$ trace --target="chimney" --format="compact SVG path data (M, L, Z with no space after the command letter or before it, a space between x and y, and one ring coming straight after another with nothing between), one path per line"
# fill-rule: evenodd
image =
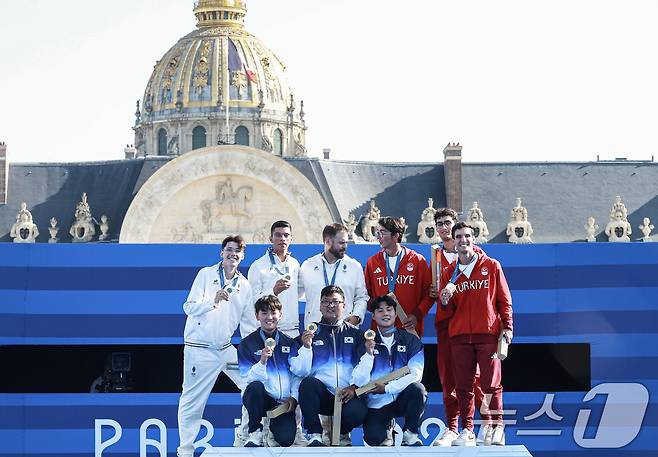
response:
M446 205L459 213L463 212L462 203L462 147L457 143L450 143L443 149L444 157L444 177L445 183Z
M125 158L126 159L134 159L136 156L136 150L134 146L135 145L128 145L124 148Z
M7 196L8 174L8 165L6 153L7 149L5 142L0 142L0 205L3 205L7 203Z
M330 160L330 156L331 150L330 148L324 148L323 151L323 155L325 160Z

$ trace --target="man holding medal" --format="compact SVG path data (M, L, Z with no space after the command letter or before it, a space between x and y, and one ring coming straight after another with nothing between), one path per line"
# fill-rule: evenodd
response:
M458 437L458 426L459 408L455 388L455 383L449 334L448 329L449 320L452 316L453 308L446 306L438 299L435 323L437 338L437 366L442 388L444 408L446 420L446 427L442 434L431 444L437 446L451 446L453 441ZM454 239L452 237L452 229L459 219L456 211L450 208L440 208L435 212L434 219L437 232L442 241L439 246L439 255L437 273L437 291L433 288L430 295L434 298L438 298L438 290L442 290L441 271L449 268L457 259L457 252ZM484 395L479 384L479 371L476 376L475 391L475 405L480 412ZM486 436L487 418L484 414L485 425L482 437ZM474 250L479 253L483 252L478 246L474 246Z
M296 432L295 410L297 406L299 380L290 373L290 363L298 354L299 344L298 340L291 338L278 330L277 326L282 317L282 305L276 296L270 295L258 299L255 303L255 315L261 327L242 340L238 349L240 372L245 381L246 387L243 392L242 402L248 411L248 436L244 447L263 447L263 426L260 419L266 416L269 410L279 408L283 410L269 420L269 429L278 445L285 447L291 446L295 440Z
M405 225L400 219L391 217L384 217L379 220L379 226L376 232L382 250L368 259L365 270L365 279L368 295L372 298L394 293L407 317L404 322L396 321L396 326L415 332L420 338L423 334L423 319L435 301L430 297L431 281L431 273L425 258L420 254L408 248L401 246L400 242L405 231Z
M345 296L345 322L358 326L364 318L368 297L364 279L363 270L360 263L346 254L348 242L348 229L344 225L336 223L326 226L323 230L322 235L324 246L323 252L309 258L303 262L300 270L299 283L305 294L306 304L304 315L304 325L319 321L321 317L320 306L320 293L323 288L332 285L340 287Z
M458 261L442 272L442 283L447 285L440 292L441 302L454 310L448 326L457 396L462 424L462 431L452 443L453 446L475 446L476 440L473 430L474 404L474 386L476 371L479 365L480 373L480 384L485 395L490 395L489 412L493 425L487 429L484 444L505 445L503 414L501 361L498 357L498 341L503 338L508 344L512 342L513 318L511 294L500 263L480 251L476 252L474 242L474 228L463 222L457 222L452 229L452 235L457 247Z
M243 383L238 373L226 370L227 362L237 361L237 351L231 343L231 338L246 312L254 316L251 286L238 270L238 266L245 256L245 242L240 235L226 237L222 243L222 259L220 263L201 269L197 274L183 308L187 316L184 335L184 367L182 393L179 401L178 414L178 422L180 445L177 450L178 457L192 457L194 452L194 440L198 434L205 405L220 372L224 370L240 389Z
M308 447L324 446L322 435L323 429L319 415L333 416L335 409L335 401L342 401L340 424L340 446L351 446L350 431L362 424L367 414L367 406L365 400L355 395L356 387L353 383L352 376L353 370L359 361L357 350L362 336L358 329L343 320L345 305L344 292L336 285L322 288L320 303L321 320L317 323L312 323L299 339L301 344L298 355L290 366L292 373L303 379L299 387L299 404L301 408L304 424L308 434Z
M387 430L395 417L404 417L402 446L423 446L418 434L427 396L426 390L421 382L424 368L424 356L423 345L419 338L403 329L396 329L395 324L397 303L390 295L375 298L370 308L378 330L364 339L356 350L361 359L352 374L352 381L360 387L404 367L409 368L409 373L387 383L375 382L376 387L367 396L368 413L363 428L365 442L371 446L385 445L388 437Z
M291 224L286 221L277 221L272 224L270 240L272 244L263 256L252 263L249 269L248 278L253 290L254 300L264 296L273 295L277 296L282 305L282 319L279 325L280 331L293 338L299 336L298 276L301 264L289 253L289 247L292 241ZM243 339L258 328L258 324L252 313L241 325L240 331Z

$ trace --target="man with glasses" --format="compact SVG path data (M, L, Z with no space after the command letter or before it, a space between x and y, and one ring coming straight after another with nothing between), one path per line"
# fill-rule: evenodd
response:
M425 259L421 254L400 245L406 226L399 218L384 217L379 219L376 234L382 250L368 259L365 270L365 281L369 297L379 297L393 292L407 315L406 322L395 321L397 327L413 330L422 338L423 332L423 319L432 306L434 301L430 296L431 282L431 272Z
M187 316L184 335L184 367L182 393L179 401L178 414L178 422L180 445L177 450L178 457L192 457L194 452L194 440L198 434L205 405L220 372L224 371L241 389L243 382L237 371L226 369L228 362L237 361L237 351L231 343L231 338L245 314L254 314L251 288L248 281L238 272L238 266L245 256L245 242L240 235L226 237L222 243L221 261L217 264L203 268L197 274L183 308Z
M305 427L309 436L308 446L324 446L322 439L322 427L319 415L333 416L334 407L334 395L338 395L342 402L340 446L351 446L350 433L352 429L362 424L367 414L367 407L365 400L355 395L356 387L353 383L352 376L353 369L359 362L357 348L363 337L357 328L344 322L345 299L343 291L337 286L331 285L322 289L320 303L321 320L316 325L317 329L304 331L300 338L303 346L299 349L298 356L290 367L293 374L303 378L299 388L299 401Z
M298 276L300 269L300 263L288 251L293 238L291 224L286 221L277 221L272 224L270 240L272 244L267 250L264 255L252 263L249 269L248 278L253 290L254 301L259 298L271 295L277 296L282 305L282 319L279 325L279 330L293 338L299 336ZM243 338L250 334L258 328L258 323L253 314L240 323L240 331Z
M345 295L346 322L356 326L360 324L364 317L368 300L362 267L360 263L346 254L348 243L348 229L344 225L336 223L325 227L322 233L324 245L323 252L309 258L302 263L299 280L300 288L303 287L306 298L306 305L304 315L304 325L319 321L321 317L320 308L320 293L323 288L332 285L339 286Z

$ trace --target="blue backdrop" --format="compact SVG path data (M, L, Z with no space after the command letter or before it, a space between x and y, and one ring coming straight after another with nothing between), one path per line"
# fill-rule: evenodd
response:
M568 456L572 455L647 457L656 455L658 362L658 246L650 243L614 244L575 243L540 245L483 245L488 254L501 261L514 297L515 343L590 343L592 390L588 392L514 392L505 394L508 444L524 443L534 455ZM181 344L185 318L181 306L198 268L217 262L219 247L209 245L130 245L100 244L22 245L0 244L0 345ZM102 452L102 456L138 455L141 446L156 456L156 448L147 440L165 441L170 454L177 445L176 414L177 394L0 394L0 457L11 455L91 455L121 430L121 438ZM212 394L206 413L213 446L231 445L234 419L239 417L239 394ZM442 408L440 394L431 394L423 431L424 440L429 443L439 431ZM372 245L350 245L348 254L363 262L378 249ZM293 254L301 261L321 251L320 245L294 245ZM245 273L252 261L264 253L265 245L249 245L241 270ZM427 317L424 343L435 343L434 314ZM411 246L427 256L429 246ZM140 426L146 430L140 439Z

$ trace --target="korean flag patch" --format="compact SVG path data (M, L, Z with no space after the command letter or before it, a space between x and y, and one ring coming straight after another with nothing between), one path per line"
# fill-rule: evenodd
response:
M397 348L397 352L406 352L406 346L404 345L398 345Z
M353 342L353 337L346 337L348 336L344 337L344 343L347 344L353 344L354 340Z
M281 346L281 349L282 353L290 353L290 347L288 346Z

